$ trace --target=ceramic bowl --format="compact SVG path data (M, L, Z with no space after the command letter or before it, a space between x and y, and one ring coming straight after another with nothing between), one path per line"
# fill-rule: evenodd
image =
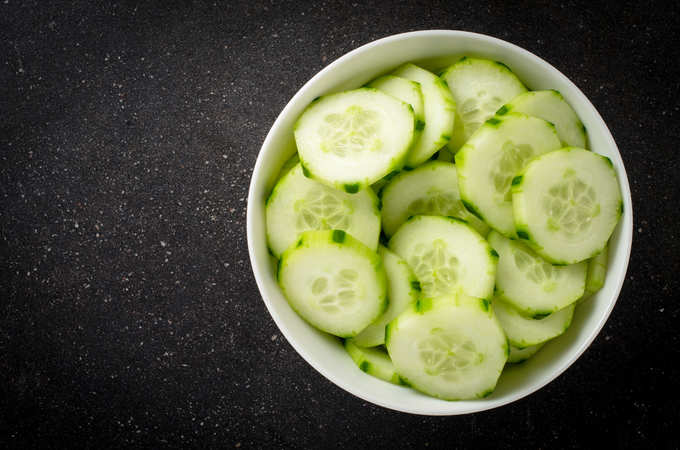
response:
M342 389L371 403L395 410L424 415L450 415L470 413L498 407L518 400L536 391L559 376L588 348L604 325L615 304L625 278L632 242L632 208L630 191L625 169L617 147L606 125L590 101L569 79L544 60L517 46L496 38L469 32L445 30L427 30L394 35L364 45L346 54L327 66L306 83L292 98L275 121L262 146L253 171L248 197L247 228L248 245L252 268L263 300L274 321L293 348L317 371ZM388 72L405 62L413 62L431 70L443 67L464 55L486 58L503 62L532 90L555 89L570 103L588 130L590 149L611 158L617 172L624 203L624 213L610 241L609 266L605 285L598 293L577 307L573 322L565 334L549 342L533 357L524 363L505 367L494 392L484 399L452 402L429 397L412 389L387 383L360 371L344 350L339 339L318 331L303 320L291 309L276 282L276 263L268 252L265 233L265 201L284 162L294 153L293 124L307 105L318 96L361 86L377 76Z

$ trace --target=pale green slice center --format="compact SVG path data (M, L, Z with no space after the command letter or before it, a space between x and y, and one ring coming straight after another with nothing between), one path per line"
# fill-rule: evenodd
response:
M597 195L593 187L575 175L574 170L566 170L561 181L551 186L543 198L543 208L548 218L547 223L549 229L560 232L567 237L585 237L592 225L592 221L600 212L600 206L597 200Z
M445 331L439 327L431 330L429 335L417 341L416 345L421 363L423 364L425 373L432 376L440 376L448 381L459 381L461 376L460 371L473 365L481 363L483 359L483 355L477 351L476 347L474 342L468 339L462 339L453 333Z
M359 299L357 282L358 278L358 272L352 269L343 269L334 274L328 274L320 276L314 279L310 286L311 293L319 308L326 312L331 314L338 313L348 313L355 309L359 303Z
M495 189L497 201L508 202L512 201L511 192L511 184L512 180L524 167L527 161L534 156L534 151L530 144L515 144L513 141L509 140L502 145L502 151L492 164L490 174L491 182Z
M480 127L483 122L493 115L503 101L501 98L488 93L483 90L479 90L475 96L469 98L463 102L459 110L462 119L464 123L465 136L466 140L476 129Z
M342 113L334 113L325 116L318 132L321 138L321 149L341 157L349 156L367 151L376 151L381 149L383 144L379 137L380 129L379 114L375 111L355 105L350 107Z
M418 198L411 202L407 209L408 216L412 216L422 214L461 217L466 214L462 202L452 193L435 189L431 189L426 196Z
M294 207L297 217L295 226L298 232L309 230L348 229L350 224L351 207L335 192L331 188L321 187L309 190L304 197L295 202Z
M553 291L557 286L557 280L561 277L561 273L554 266L543 260L520 249L513 249L512 253L514 262L518 270L525 275L526 278L532 282L539 285L547 292Z
M416 245L412 256L408 259L408 263L413 270L420 283L423 295L426 297L434 297L452 292L458 282L459 276L458 277L459 263L458 258L447 251L445 242L440 239L436 239L429 245L421 243Z

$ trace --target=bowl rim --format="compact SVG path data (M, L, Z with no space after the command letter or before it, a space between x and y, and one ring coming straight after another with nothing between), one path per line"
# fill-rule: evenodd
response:
M584 93L567 77L560 71L540 57L519 46L495 37L470 31L439 29L429 29L393 34L364 44L344 54L320 70L301 87L288 102L279 114L269 130L259 151L251 176L248 197L246 224L248 249L251 266L261 298L279 330L299 355L318 372L333 384L361 399L388 409L412 414L438 416L466 414L497 408L526 397L541 389L565 372L585 351L599 334L610 315L619 297L628 268L632 246L633 228L633 208L629 182L620 152L608 127L597 110ZM459 411L431 411L421 408L401 407L397 404L385 402L382 398L365 392L359 392L343 379L317 365L312 357L302 344L298 342L265 296L264 263L257 260L254 225L256 219L252 204L261 200L257 196L256 181L264 163L264 150L270 146L284 119L302 96L321 78L358 54L388 43L425 35L441 35L449 38L460 37L480 39L498 47L518 53L533 60L546 70L550 71L573 89L576 95L581 96L585 104L590 107L603 131L604 138L609 146L615 151L618 158L617 173L623 201L627 207L617 227L621 227L620 238L624 240L623 255L625 259L610 300L605 311L571 356L546 377L524 388L520 389L494 401L472 401L466 403L472 405ZM461 402L448 402L454 406Z

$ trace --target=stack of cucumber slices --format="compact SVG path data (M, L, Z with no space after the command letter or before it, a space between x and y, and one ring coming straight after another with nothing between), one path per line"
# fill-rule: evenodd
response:
M505 64L466 56L438 74L409 63L356 89L315 98L298 119L293 132L298 152L285 166L266 204L266 226L269 249L278 262L277 280L291 307L307 322L322 331L342 338L345 349L361 370L385 381L411 387L428 395L448 400L478 399L492 393L506 364L524 362L570 326L577 304L603 286L607 267L607 243L622 213L622 199L614 167L609 159L587 149L587 132L573 109L556 90L529 91Z

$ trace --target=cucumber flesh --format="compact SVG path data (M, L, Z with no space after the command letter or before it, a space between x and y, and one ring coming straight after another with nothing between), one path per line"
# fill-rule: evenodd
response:
M387 306L386 295L387 281L382 261L378 255L360 242L341 230L327 230L325 231L308 231L301 234L299 241L284 252L279 263L278 280L284 295L293 309L304 319L312 325L321 330L340 337L352 337L356 335L383 313Z
M354 193L366 187L402 166L413 141L415 128L415 120L412 106L392 96L371 88L362 88L320 97L308 106L295 124L294 134L301 162L311 176L329 185Z
M493 228L508 237L515 238L515 228L513 220L511 185L513 179L533 157L560 148L561 144L553 126L545 120L516 113L509 113L500 117L491 119L479 128L455 156L460 191L463 202Z
M386 344L387 350L398 373L414 388L429 395L447 400L459 400L485 397L493 391L507 358L508 346L506 338L487 301L461 294L432 299L422 299L404 312L388 325Z
M437 216L415 216L402 225L389 241L389 248L407 261L418 280L424 297L435 297L456 292L460 290L469 295L481 298L490 298L493 293L496 270L497 256L483 237L471 227L459 219Z
M383 246L379 246L378 252L383 262L388 282L387 289L388 307L380 317L352 339L354 343L362 347L371 347L384 344L385 338L385 326L416 300L420 291L420 286L407 263L400 257Z
M284 177L287 173L299 163L299 157L296 151L283 165L281 169L277 178L277 181Z
M382 192L382 208L381 212L383 232L389 237L393 235L396 231L409 217L417 215L431 215L452 216L465 220L484 237L488 232L490 228L482 221L473 215L464 207L460 197L457 178L457 169L453 164L440 161L430 161L411 171L403 171L392 178Z
M537 253L553 264L574 264L593 257L604 249L622 213L622 200L616 173L609 159L590 151L573 147L567 147L538 157L531 161L512 182L512 202L514 219L517 236Z
M544 344L540 344L531 346L520 349L511 345L510 348L510 353L508 357L507 363L515 363L515 364L523 362L530 358L540 350Z
M327 186L317 181L304 177L302 166L298 163L279 180L267 202L265 212L267 237L270 250L278 258L291 245L295 243L301 233L308 230L339 229L344 230L373 250L377 249L380 227L380 219L377 196L368 188L352 195Z
M344 347L352 359L360 369L368 374L380 379L394 384L401 385L405 384L396 371L392 362L388 354L380 348L365 348L357 345L354 339L346 339L344 342Z
M585 290L588 295L592 295L601 289L604 285L608 263L608 246L604 246L606 247L599 253L588 261L588 266Z
M453 131L455 116L455 104L449 90L439 77L428 71L413 64L407 64L394 71L392 75L408 79L420 83L424 104L424 118L425 124L420 136L409 153L406 163L408 167L415 167L423 163L441 148L449 142Z
M501 115L510 112L517 112L532 116L541 118L554 124L558 135L563 145L586 148L587 142L586 129L574 111L559 92L555 90L543 90L526 92L517 96L498 110L496 115Z
M587 266L586 262L565 266L553 266L519 241L508 239L493 230L488 237L489 242L499 255L496 278L496 296L500 297L527 316L542 315L550 314L564 308L578 300L583 294L585 289Z
M571 323L575 306L573 304L561 310L540 319L523 316L519 311L496 297L492 303L495 314L511 345L521 349L543 343L553 338L562 334L568 328Z
M489 60L476 58L463 58L444 71L442 77L447 83L457 107L457 120L463 126L457 127L448 148L455 153L485 121L492 117L500 107L522 93L526 92L526 88L510 69L504 64Z
M392 75L386 75L370 82L366 87L374 88L395 97L404 102L410 104L413 110L416 121L414 143L415 144L419 138L421 133L425 126L424 102L420 84L421 83Z

